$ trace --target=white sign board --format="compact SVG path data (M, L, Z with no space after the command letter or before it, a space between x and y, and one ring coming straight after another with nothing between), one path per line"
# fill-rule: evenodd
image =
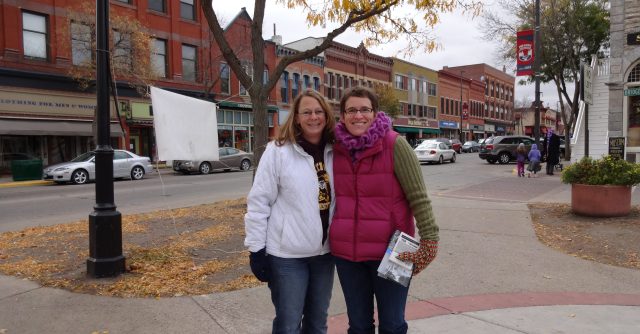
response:
M592 105L593 103L593 95L592 97L593 89L593 70L589 65L585 64L584 65L584 95L583 100L588 104Z
M189 97L164 90L151 86L151 96L154 118L154 126L159 160L165 161L170 160L197 160L204 161L219 160L216 111L216 105L213 103Z

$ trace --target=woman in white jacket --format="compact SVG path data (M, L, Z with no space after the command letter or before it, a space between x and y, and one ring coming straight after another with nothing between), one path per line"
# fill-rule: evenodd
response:
M327 333L327 310L329 306L334 275L334 260L329 251L327 233L334 207L332 183L332 145L334 141L335 118L332 110L322 96L313 90L306 90L294 100L292 109L278 137L268 145L259 163L252 188L247 199L247 212L245 216L245 227L246 233L245 246L249 247L251 270L258 279L268 283L276 313L273 323L273 333Z

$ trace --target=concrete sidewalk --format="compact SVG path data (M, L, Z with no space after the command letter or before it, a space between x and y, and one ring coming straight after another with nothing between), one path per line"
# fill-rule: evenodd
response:
M430 194L441 231L440 251L437 260L413 280L406 312L411 333L638 333L640 323L640 271L601 264L576 258L549 248L538 242L532 227L527 202L569 202L571 188L560 183L558 176L534 179L508 178L500 179L500 187L495 187L495 181ZM62 290L42 287L32 282L0 275L0 333L154 333L269 333L274 312L266 286L236 291L197 296L151 299L128 299L78 294ZM329 333L345 333L347 326L346 308L337 278L330 308ZM635 190L633 204L640 204L640 191Z

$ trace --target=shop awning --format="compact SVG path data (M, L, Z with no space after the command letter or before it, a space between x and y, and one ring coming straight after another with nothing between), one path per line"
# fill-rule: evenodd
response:
M0 119L0 135L35 135L42 136L46 135L57 136L93 136L92 122L72 121L42 120L10 119ZM112 122L110 127L111 137L117 137L122 135L123 133L119 124Z
M407 127L401 126L394 126L394 128L397 132L404 133L420 133L421 129L423 134L440 134L440 130L439 129L427 128Z

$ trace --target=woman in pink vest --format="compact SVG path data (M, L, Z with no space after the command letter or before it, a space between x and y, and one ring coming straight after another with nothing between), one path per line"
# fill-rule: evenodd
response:
M336 127L336 143L334 147L334 185L336 197L336 209L329 232L331 251L336 259L336 266L347 307L349 322L349 333L375 333L374 316L374 295L377 303L379 333L406 333L408 327L403 315L409 288L377 276L377 270L391 236L395 230L400 230L413 236L417 225L420 236L420 249L414 253L403 253L400 258L414 263L414 276L419 273L436 257L438 241L438 230L417 158L405 139L392 130L391 121L383 112L379 112L377 95L367 88L355 87L345 93L340 102L340 121Z

